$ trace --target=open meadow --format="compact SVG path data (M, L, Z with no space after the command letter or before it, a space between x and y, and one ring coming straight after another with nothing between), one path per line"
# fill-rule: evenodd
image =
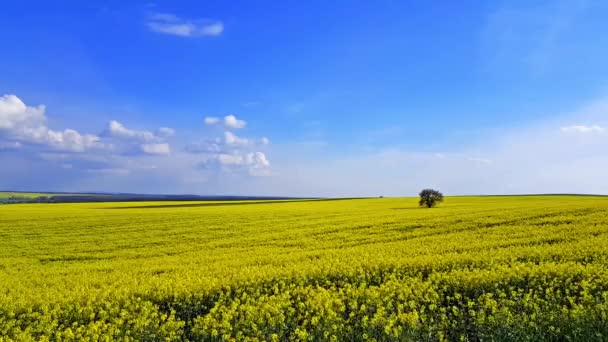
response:
M156 202L0 205L0 341L143 340L147 341L198 340L342 341L347 340L509 341L526 340L608 340L608 197L578 196L524 196L520 197L450 197L436 209L421 209L414 198L228 202Z

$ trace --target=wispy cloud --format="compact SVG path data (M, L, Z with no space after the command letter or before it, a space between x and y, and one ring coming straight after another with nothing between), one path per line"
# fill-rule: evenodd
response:
M500 70L504 69L504 64L510 64L523 66L535 73L541 73L552 67L556 59L563 55L565 40L569 33L581 20L590 6L590 0L550 0L542 2L523 2L524 5L508 2L487 17L486 26L482 33L482 50L487 60L488 64L497 66Z
M157 135L161 137L171 137L175 135L175 129L167 127L162 127L157 130Z
M214 125L220 122L220 118L216 117L205 117L204 119L204 123L207 125Z
M579 133L584 134L599 133L603 133L606 129L598 125L593 125L589 126L583 125L574 125L572 126L561 127L561 131L565 133Z
M147 26L151 31L163 34L173 35L183 37L210 36L220 36L224 31L224 26L222 22L217 20L201 19L190 20L181 18L173 14L167 13L155 13L148 16Z
M608 194L608 181L603 172L608 166L608 142L604 133L608 132L605 114L608 110L608 98L591 102L570 113L554 113L552 119L514 128L478 141L470 141L466 146L450 149L439 153L423 151L415 148L394 146L368 152L361 150L328 155L327 147L305 148L294 145L276 145L273 151L273 178L260 186L259 191L263 191L263 185L282 190L274 192L296 196L371 196L375 195L400 196L415 195L423 186L436 187L449 194L503 194L526 193L591 193ZM572 122L592 122L587 125L567 125Z
M142 151L147 154L158 155L168 155L170 152L170 148L168 143L158 143L154 144L142 144L141 147Z

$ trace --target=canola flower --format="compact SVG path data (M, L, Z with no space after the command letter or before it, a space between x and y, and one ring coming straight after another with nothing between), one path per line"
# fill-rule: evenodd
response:
M608 197L532 196L528 197L453 197L437 209L419 209L415 199L373 199L252 204L202 202L180 203L108 203L0 205L0 341L345 341L512 341L569 340L600 341L608 339Z

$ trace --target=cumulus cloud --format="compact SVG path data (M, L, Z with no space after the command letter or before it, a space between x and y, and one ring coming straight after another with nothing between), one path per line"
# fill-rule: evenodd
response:
M256 148L269 144L268 138L256 139L240 137L229 131L224 131L224 138L206 139L186 146L185 151L191 154L196 154L201 156L199 168L208 171L226 171L240 173L243 171L250 176L265 176L270 175L270 163L265 154Z
M243 128L246 126L246 122L242 120L237 119L234 115L229 115L224 117L224 125L228 128L238 129Z
M47 119L45 114L46 108L42 105L35 107L28 106L15 95L5 95L0 97L0 149L5 150L22 148L31 153L43 153L47 152L62 153L66 152L73 153L79 153L94 152L107 158L113 155L124 153L131 155L135 152L147 154L165 155L170 153L169 145L163 140L176 132L171 128L165 127L159 128L156 134L150 131L129 129L119 121L113 120L109 122L106 129L101 135L85 134L70 128L59 130L50 129L46 124Z
M246 145L250 144L250 143L249 139L243 138L240 137L229 131L225 131L224 134L225 143L228 145L246 146Z
M66 129L63 131L55 131L44 128L35 130L28 131L29 137L35 142L42 144L46 144L58 150L77 152L83 152L92 149L105 147L100 143L100 139L98 136L89 134L82 134L75 130L70 129Z
M231 129L240 129L245 127L247 123L243 120L237 119L236 116L232 115L228 115L221 119L217 117L205 117L204 121L206 125L216 125L220 123L221 122L226 128Z
M258 150L258 148L269 144L269 139L265 137L259 139L242 137L228 130L223 132L223 137L218 137L214 139L206 139L186 146L185 151L189 153L201 155L201 161L198 167L209 172L215 168L223 170L235 171L244 170L251 176L264 176L270 174L270 163L264 153ZM246 122L237 118L233 115L228 115L222 118L216 117L206 117L204 122L208 125L221 125L228 129L236 129L246 127Z
M151 141L155 139L155 136L153 132L142 130L134 130L126 128L123 124L117 121L113 120L108 123L107 132L106 130L107 135L112 137L126 139L131 139L143 141Z
M583 134L598 133L603 133L606 129L598 125L587 126L585 125L574 125L572 126L561 127L561 131L565 133L579 133Z
M187 152L195 154L218 153L223 153L238 150L258 148L262 148L262 147L270 144L270 140L268 138L264 137L260 139L241 137L229 131L225 131L222 138L218 137L211 139L203 139L186 145L185 150Z
M181 18L173 14L165 13L156 13L148 16L147 26L151 31L159 33L184 37L209 36L218 36L222 34L224 30L224 26L221 21L204 19L190 20Z
M243 167L253 176L265 176L269 174L270 163L263 152L237 153L230 154L224 154L224 153L216 155L215 158L220 165L234 167Z
M115 143L117 152L121 152L131 154L138 152L151 155L166 155L170 154L170 145L164 140L175 134L175 130L168 127L162 127L156 130L156 133L146 130L136 130L128 128L120 122L114 120L109 122L108 126L103 136L110 138Z
M91 149L104 147L98 136L90 134L84 134L72 129L67 129L60 131L49 129L46 125L45 106L32 107L25 105L25 103L15 95L5 95L0 98L0 138L11 140L20 144L24 143L31 144L43 145L51 149L60 151L81 152Z
M141 147L142 151L147 154L158 155L168 155L170 152L170 148L168 143L158 143L154 144L142 144Z
M0 97L0 129L8 130L17 128L21 126L27 127L36 126L41 126L46 121L45 112L45 106L41 105L37 107L32 107L26 106L24 102L15 95L5 95Z
M248 154L247 158L249 167L249 171L250 175L255 176L270 176L270 163L263 152L256 152L251 154Z
M137 150L118 153L116 148L93 153L49 152L39 159L24 158L30 140L15 139L13 132L20 132L23 127L44 127L44 115L23 112L30 107L18 106L17 116L30 119L14 119L15 105L2 102L0 116L5 124L0 131L0 143L17 148L17 152L2 152L0 171L0 188L17 188L25 184L47 189L67 190L66 185L76 184L74 190L89 189L112 191L150 191L276 195L303 196L415 196L422 187L435 187L448 194L496 194L565 192L572 193L608 193L608 181L604 172L608 167L608 141L604 131L593 127L608 128L605 114L608 110L608 99L584 107L572 113L554 115L551 120L534 123L475 141L468 141L468 145L427 152L396 146L377 149L362 149L332 153L333 148L318 143L265 146L261 138L233 136L228 140L247 139L249 145L228 144L223 129L216 138L207 137L183 150L155 145L167 143L157 137L161 135L154 129L156 140L146 141L101 136L100 144L127 144ZM594 123L583 128L566 129L573 123ZM48 177L32 175L31 169L44 169ZM272 151L272 163L267 159L267 149ZM11 112L11 128L6 128L9 121L7 112ZM223 126L223 117L216 124ZM42 136L50 134L42 129ZM125 130L134 131L121 125Z
M266 167L270 165L264 153L260 152L253 152L255 153L239 154L219 154L218 157L220 164L225 165L258 165L261 167Z
M182 184L188 192L192 183L204 184L204 189L198 192L223 191L219 184L208 183L212 180L224 179L228 182L245 182L253 177L270 175L270 163L265 153L257 149L268 143L267 138L250 138L240 136L228 131L214 138L204 138L198 143L186 144L185 149L175 151L167 140L175 135L175 130L168 127L153 129L134 128L118 120L111 120L100 134L85 134L74 129L52 129L47 126L46 106L28 106L15 95L0 96L0 151L5 168L0 168L0 187L22 188L39 186L44 188L68 191L96 190L113 191L149 191L149 184L164 184L165 180L172 179L161 188L168 192L178 191L175 184ZM215 120L207 118L206 122L232 129L245 127L246 122L229 115ZM48 176L44 182L28 174L28 170L43 168ZM156 185L154 191L162 191Z

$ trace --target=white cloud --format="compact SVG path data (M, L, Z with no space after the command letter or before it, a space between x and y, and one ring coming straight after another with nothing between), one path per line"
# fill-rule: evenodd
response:
M265 176L269 174L270 163L263 152L251 152L249 153L218 154L216 158L220 165L232 167L245 167L251 176Z
M203 139L189 144L185 146L185 151L189 153L198 154L214 154L231 153L236 150L239 151L252 151L254 148L270 144L269 139L265 137L258 139L241 137L229 131L225 131L222 138L218 137L211 139Z
M66 129L62 131L57 131L50 129L46 126L45 106L31 107L27 106L16 95L5 95L0 98L0 137L8 138L20 144L24 143L44 145L55 150L70 152L83 152L90 149L99 148L104 148L104 145L100 143L100 139L96 135L84 134L72 129Z
M189 153L200 155L199 169L205 170L205 172L220 172L225 171L228 173L242 174L243 170L250 176L265 176L270 175L270 163L263 152L255 151L256 146L268 144L269 142L267 138L257 139L251 139L240 137L229 131L224 131L224 138L209 139L188 145L185 150Z
M214 125L220 122L220 118L216 117L205 117L204 121L206 125Z
M170 154L170 147L168 143L157 143L155 144L142 144L141 147L142 152L147 153L145 154L160 155L166 155Z
M234 115L229 115L224 117L224 124L227 128L240 129L245 127L246 126L246 122L242 120L237 119Z
M221 119L217 117L205 117L204 121L206 125L214 125L219 124L221 121L225 127L229 129L240 129L245 127L247 123L243 120L237 119L236 116L232 115L228 115Z
M123 124L117 121L113 120L108 123L107 134L112 137L126 139L130 139L142 141L151 141L155 139L155 136L152 132L143 130L142 131L134 130L126 128Z
M85 134L73 129L52 129L47 126L46 108L42 106L34 107L28 106L15 95L0 96L0 151L19 151L2 154L2 160L10 168L0 168L0 186L10 187L39 186L49 189L64 190L77 190L140 191L152 184L157 191L176 192L175 184L184 184L183 190L190 191L192 182L204 186L198 192L223 191L220 184L214 184L211 180L225 179L227 183L249 182L252 176L270 175L270 163L264 153L255 150L257 146L268 143L267 138L258 139L241 137L229 131L217 138L203 139L201 143L188 145L185 150L174 152L167 139L175 134L175 130L165 126L154 130L136 130L116 120L110 121L100 135ZM246 126L245 122L231 115L216 119L214 124L233 129ZM44 169L49 176L43 180L30 177L26 171L32 169ZM103 182L99 182L101 174L105 175ZM162 183L170 177L170 182ZM202 169L201 164L208 165Z
M158 129L156 135L150 131L129 129L119 122L115 120L110 121L104 133L100 136L92 134L85 134L73 129L54 130L46 126L45 106L32 107L28 106L15 95L5 95L0 97L0 143L3 150L20 148L35 155L47 152L59 153L66 152L77 153L94 152L98 155L109 159L112 155L127 154L132 155L133 152L142 152L146 154L169 154L169 145L164 142L164 138L172 136L175 132L172 128L164 127Z
M201 19L197 20L189 20L183 19L173 14L161 13L152 14L148 19L147 26L151 31L159 33L173 35L183 37L208 36L218 36L222 34L224 30L224 26L221 21Z
M592 133L603 133L606 129L602 127L597 125L588 126L582 125L574 125L572 126L563 127L562 126L561 131L565 133L579 133L583 134Z
M100 143L100 138L94 135L88 134L81 134L77 131L70 129L66 129L63 131L59 131L47 130L38 142L47 144L59 150L77 152L81 152L98 147L103 147Z
M39 126L43 125L46 119L45 114L45 106L31 107L26 106L16 95L5 95L0 97L0 129L13 129L22 126Z
M272 152L272 167L265 153L260 152L264 138L239 137L230 131L216 138L208 138L181 152L163 141L159 128L149 142L139 138L147 135L119 124L113 129L120 137L87 135L74 130L52 130L47 127L44 106L29 107L17 98L2 96L0 103L0 119L4 123L0 131L0 149L19 149L17 153L1 153L3 166L0 170L0 187L18 187L24 184L33 184L46 188L45 184L87 184L88 189L112 191L153 191L175 192L257 194L303 196L414 196L424 186L436 187L448 194L494 194L568 192L608 194L608 181L603 173L608 167L608 141L606 137L608 100L595 102L576 111L548 121L532 124L478 141L469 141L469 146L447 148L438 153L395 147L380 150L362 148L351 153L342 151L332 155L329 151L336 150L327 144L289 145L281 144L264 147ZM27 176L30 169L44 169L48 180ZM100 186L98 174L108 175ZM29 152L35 152L40 158L30 158ZM593 124L569 126L571 122ZM216 124L224 126L222 117ZM62 175L67 179L60 183ZM571 134L581 135L575 139Z
M174 129L167 127L162 127L157 130L157 134L158 136L166 138L171 137L175 135L175 129Z
M244 160L245 160L243 155L227 154L219 154L218 156L217 154L217 159L221 165L237 165L239 166L244 164Z
M249 167L249 174L253 176L270 176L270 163L263 152L256 152L254 153L247 154L247 158Z
M214 139L209 139L189 144L185 147L186 152L193 153L220 153L223 148L223 141L219 138Z
M263 152L255 151L256 146L269 144L268 138L264 137L260 139L247 138L239 136L230 131L224 131L223 138L207 139L186 146L185 152L199 155L200 160L199 169L209 172L227 171L229 173L242 174L242 171L246 171L249 176L265 176L270 174L270 163ZM246 122L238 119L233 115L228 115L222 118L214 117L205 117L205 123L209 125L222 125L229 129L245 128Z
M228 145L245 146L250 144L250 143L249 139L239 137L231 132L227 131L224 133L225 143Z
M162 127L156 130L156 134L151 131L145 130L134 130L128 128L118 121L113 120L109 122L108 126L105 132L104 137L110 138L110 141L114 143L114 147L115 153L122 154L126 154L141 153L153 155L166 155L170 154L170 149L169 145L165 140L175 134L175 130L168 127Z

